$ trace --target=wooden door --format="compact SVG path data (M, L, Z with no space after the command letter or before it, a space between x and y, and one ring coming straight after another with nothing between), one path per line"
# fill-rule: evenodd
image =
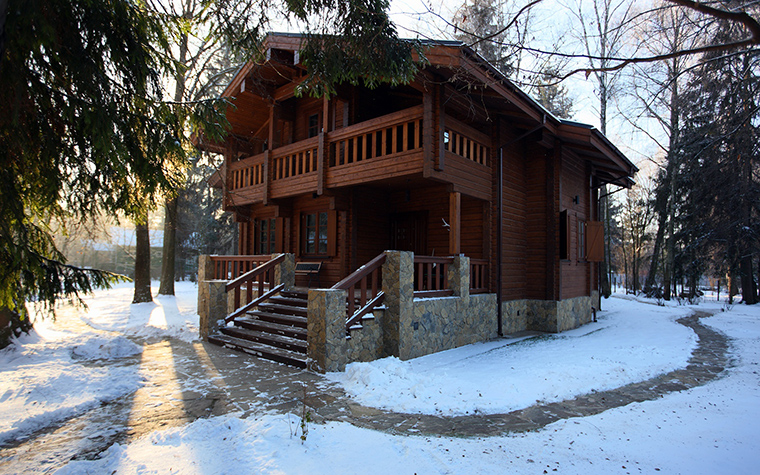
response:
M396 250L413 252L417 255L427 255L427 212L408 212L395 214L391 216L391 249Z

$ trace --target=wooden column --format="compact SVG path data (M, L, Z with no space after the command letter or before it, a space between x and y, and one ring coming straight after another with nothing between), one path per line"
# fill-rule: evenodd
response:
M423 176L428 177L432 176L434 172L442 170L445 151L443 140L444 136L443 111L442 102L443 90L443 86L439 85L432 85L423 93L423 120L422 124L423 140Z
M461 250L461 192L450 192L449 197L449 255L455 256L460 254Z
M326 94L323 98L322 125L319 135L317 167L317 194L322 195L325 190L326 174L328 166L327 161L329 158L327 138L331 123L329 111L330 111L330 103Z

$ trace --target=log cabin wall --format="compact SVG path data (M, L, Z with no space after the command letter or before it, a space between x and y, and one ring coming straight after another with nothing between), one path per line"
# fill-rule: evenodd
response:
M352 233L355 237L351 239L351 253L350 272L365 264L384 251L390 249L390 216L392 211L389 206L389 200L387 191L368 187L360 189L354 189L352 200L352 215L356 221L352 228Z
M584 223L590 220L590 194L588 189L589 181L585 164L582 160L570 153L565 153L563 157L561 176L562 181L561 210L567 210L569 245L568 257L560 262L561 281L561 299L590 295L591 264L585 260L585 247L581 236Z
M499 141L503 143L511 142L502 149L503 163L503 185L502 218L503 222L502 251L502 300L512 300L526 298L528 285L527 278L528 252L527 229L527 216L528 184L526 180L527 166L525 155L525 146L523 141L512 142L519 134L507 126L502 126ZM493 246L497 246L498 218L498 203L494 202L492 213L494 217L492 235ZM496 172L498 174L498 162L494 160ZM491 275L495 283L495 265L494 270ZM494 197L496 196L497 184L495 183ZM493 252L494 262L497 254Z
M547 268L547 246L550 244L546 227L548 219L547 212L547 194L551 190L547 190L547 178L551 157L545 149L530 143L526 148L525 168L526 172L525 184L526 188L525 237L525 270L525 293L523 298L536 299L542 300L547 298L548 291L547 284L547 273L553 271Z

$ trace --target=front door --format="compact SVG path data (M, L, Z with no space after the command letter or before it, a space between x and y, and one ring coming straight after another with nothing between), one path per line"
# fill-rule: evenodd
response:
M396 250L413 252L417 255L427 255L427 212L424 211L420 212L408 212L395 214L391 216L391 249Z

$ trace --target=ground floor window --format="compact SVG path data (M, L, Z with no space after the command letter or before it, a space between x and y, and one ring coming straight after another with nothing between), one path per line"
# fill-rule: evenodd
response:
M276 232L276 218L271 218L269 219L257 219L255 222L255 229L257 230L255 246L255 254L271 254L275 252Z
M301 249L304 254L321 255L328 255L328 223L329 221L327 212L319 212L317 213L304 213L302 216L302 223L304 231L302 235Z

